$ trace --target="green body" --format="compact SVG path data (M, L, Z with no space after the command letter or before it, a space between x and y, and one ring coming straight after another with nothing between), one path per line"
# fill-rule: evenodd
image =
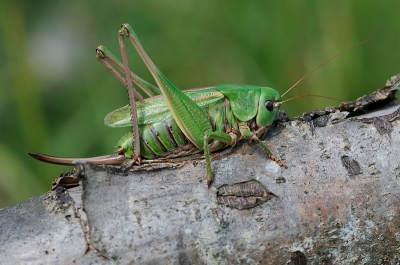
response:
M105 117L105 124L112 127L119 127L132 126L132 132L123 136L118 143L118 155L83 159L79 158L63 158L34 153L29 154L42 161L65 165L74 165L76 161L85 161L98 164L120 164L130 157L134 163L140 164L142 159L168 158L189 155L203 151L206 162L206 177L209 185L212 180L212 174L210 156L210 152L220 149L228 145L233 146L241 139L255 140L264 150L271 159L277 162L281 166L285 166L280 160L273 156L265 144L260 140L274 120L278 112L281 102L279 94L272 88L247 85L217 85L213 87L199 89L182 92L167 79L149 58L129 24L124 24L119 32L119 44L122 56L122 63L109 51L103 45L96 48L98 60L127 88L129 97L129 105L114 111ZM125 38L129 39L156 81L157 87L149 83L130 71L125 44Z
M246 85L218 85L214 87L185 92L186 96L200 107L201 110L207 118L212 132L223 133L225 134L234 133L238 136L238 140L243 139L238 123L245 122L256 124L256 120L260 99L265 98L271 98L275 101L279 101L279 94L271 88ZM197 153L203 150L198 148L184 135L173 117L163 96L156 96L136 102L139 129L141 153L143 158L148 159L177 157ZM132 127L130 114L131 112L129 104L108 114L104 120L105 124L111 127ZM117 145L124 151L127 158L131 158L133 142L132 134L128 133L121 138ZM262 121L263 126L267 127L272 124L278 109L274 109L271 115L258 115ZM227 144L218 140L214 140L209 143L210 152L218 150L226 146Z
M141 157L148 159L174 157L192 154L203 150L206 162L206 177L209 185L212 180L212 174L210 156L210 152L220 149L227 145L233 146L240 140L244 138L257 141L269 156L280 165L285 166L282 162L273 156L265 144L259 139L273 122L279 109L280 103L280 96L274 89L247 85L218 85L212 88L201 89L184 93L171 83L154 64L144 50L132 28L127 24L123 24L119 34L119 40L123 64L103 46L98 47L97 51L99 60L128 90L130 105L113 112L106 117L105 123L110 126L132 126L133 130L121 138L118 151L124 153L127 158L132 158L137 163L141 163ZM125 45L124 37L128 38L151 73L158 86L153 86L130 71ZM138 90L134 90L132 82L151 98L142 100ZM125 80L118 74L115 68L123 72Z

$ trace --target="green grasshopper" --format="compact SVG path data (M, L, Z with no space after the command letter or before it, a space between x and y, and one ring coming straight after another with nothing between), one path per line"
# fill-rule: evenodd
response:
M275 157L261 139L273 123L281 105L290 100L282 101L278 92L272 88L248 85L224 84L182 92L168 80L154 64L144 50L132 28L127 24L123 24L119 34L119 41L122 58L122 63L109 51L103 46L99 46L96 50L98 60L127 88L129 97L129 105L116 110L107 115L104 121L107 126L114 127L125 127L132 126L132 132L123 136L118 143L118 155L113 155L89 158L64 158L35 153L29 153L32 157L45 162L66 165L73 165L78 161L83 161L99 164L119 165L125 162L128 157L133 163L140 164L142 159L151 160L161 158L171 158L191 155L204 151L207 184L211 185L212 175L210 153L221 149L227 146L234 146L239 140L246 139L253 140L258 143L268 156L280 166L286 167L282 161ZM156 82L158 87L149 83L130 71L124 38L128 38L151 73ZM301 79L281 96L283 97L293 87L317 68L317 67ZM351 48L350 47L322 64L322 65ZM140 89L133 89L133 83ZM141 94L145 94L150 98L144 98ZM316 95L305 95L300 97L315 96Z

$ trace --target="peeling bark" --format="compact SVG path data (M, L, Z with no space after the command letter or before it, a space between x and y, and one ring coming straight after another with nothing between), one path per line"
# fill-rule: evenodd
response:
M289 168L281 168L267 157L256 144L241 143L228 150L229 154L215 156L213 160L214 183L208 189L205 180L205 163L200 159L135 167L133 173L127 168L88 165L78 165L79 170L70 176L64 176L55 183L56 189L25 202L0 210L0 264L62 264L74 262L78 264L108 263L112 260L121 264L395 264L400 262L400 147L400 105L389 105L399 82L393 79L385 88L376 92L365 105L365 99L349 103L347 110L342 106L312 112L294 120L282 119L277 125L269 130L265 140L273 153L284 161ZM241 210L228 206L217 195L225 194L239 198L251 198L247 202L263 199L250 208ZM243 186L243 181L257 180L262 186L252 186ZM393 89L376 101L384 92ZM230 187L222 185L241 183ZM368 113L360 115L362 109Z

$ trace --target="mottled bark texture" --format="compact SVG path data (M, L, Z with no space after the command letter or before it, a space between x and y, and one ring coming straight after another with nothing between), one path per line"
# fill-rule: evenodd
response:
M81 264L108 263L112 260L120 264L396 264L400 262L400 130L399 105L387 105L392 99L398 84L396 77L383 88L368 97L336 107L313 112L289 121L280 115L281 121L271 128L265 140L273 153L284 161L289 168L282 168L268 158L257 144L240 143L227 154L212 159L214 181L210 189L205 184L205 165L202 159L166 164L147 165L140 169L134 166L135 172L125 168L83 165L72 176L59 179L54 190L25 202L0 210L0 264Z

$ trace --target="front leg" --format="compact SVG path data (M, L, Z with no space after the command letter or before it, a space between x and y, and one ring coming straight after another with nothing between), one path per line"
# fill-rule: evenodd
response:
M254 132L250 130L251 129L247 126L240 126L240 130L243 136L248 139L256 141L263 149L267 155L268 155L271 160L276 162L279 166L287 168L283 161L273 155L272 153L262 140L256 135L260 133L261 133L262 135L263 131Z
M279 166L287 168L287 167L284 163L284 162L279 159L280 158L275 157L265 144L264 142L260 140L257 136L254 135L250 138L256 141L263 149L267 154L271 160L276 162Z

